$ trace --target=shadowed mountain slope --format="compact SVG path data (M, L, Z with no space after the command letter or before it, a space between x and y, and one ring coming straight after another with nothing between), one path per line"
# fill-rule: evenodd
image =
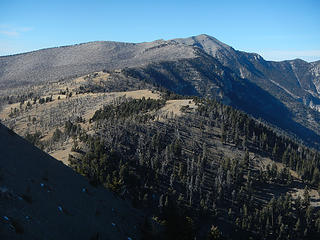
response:
M229 68L224 66L216 59L199 51L199 57L194 59L185 59L177 61L169 61L149 64L145 66L125 69L122 75L122 80L117 73L117 81L124 81L129 78L134 78L138 81L144 81L150 84L165 87L176 93L189 95L204 96L218 99L227 104L242 110L257 118L261 118L276 126L288 132L295 134L310 144L315 145L314 143L320 142L318 130L318 122L314 126L312 121L300 121L303 119L295 119L295 112L289 107L268 91L258 85L247 79L242 78L236 74ZM319 113L302 105L298 105L300 111L306 115L308 111L314 114L313 117L318 118Z
M12 86L20 86L26 83L33 83L57 81L102 70L111 71L118 69L124 70L123 78L130 76L134 80L146 82L169 89L179 94L194 95L216 98L265 120L285 130L293 133L310 143L319 142L320 128L320 62L309 63L299 59L279 62L267 61L257 54L238 51L210 36L204 34L188 38L168 40L158 40L153 42L135 43L107 42L92 42L70 46L46 49L17 55L0 57L0 89L6 89ZM112 90L117 91L121 90L113 86ZM120 83L112 85L123 87ZM117 77L115 82L121 80ZM282 106L280 110L277 106Z
M288 95L296 101L304 104L314 109L318 109L320 89L319 81L320 73L319 62L309 63L299 59L277 62L264 60L261 56L255 53L250 53L238 51L210 36L206 35L199 35L199 36L183 39L176 39L176 41L190 46L196 46L203 50L208 54L218 59L223 65L228 67L231 69L241 77L249 80L268 91L273 95L279 98L282 95Z
M136 238L138 230L138 213L125 202L116 198L113 194L104 189L92 187L85 178L76 173L68 167L38 149L2 125L0 125L0 172L1 176L0 185L0 239L107 239L125 239L129 237Z

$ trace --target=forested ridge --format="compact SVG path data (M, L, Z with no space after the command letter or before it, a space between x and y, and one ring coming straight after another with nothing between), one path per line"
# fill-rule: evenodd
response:
M0 58L0 122L7 126L10 134L17 133L39 148L87 178L90 182L92 189L104 187L112 191L114 196L130 201L142 217L139 221L135 220L134 231L142 232L143 239L320 239L320 100L318 96L320 69L319 62L306 62L300 59L277 62L264 60L259 54L239 51L210 36L204 34L187 38L138 43L107 42L102 41L42 50ZM109 217L95 208L88 216L107 222ZM120 232L118 222L108 223L114 231ZM93 196L90 189L81 188L83 195ZM98 231L91 239L103 239ZM115 215L118 211L108 205L108 209ZM23 220L27 221L24 211L20 211ZM128 240L136 238L124 232ZM0 196L5 197L4 190L0 190ZM1 224L6 220L3 213ZM4 177L0 170L0 181ZM27 195L23 200L30 201Z
M129 116L136 115L134 116L140 115L140 116L148 111L158 110L159 109L164 106L166 100L162 100L146 99L144 97L141 99L133 99L129 100L129 101L125 98L123 102L121 102L109 105L104 105L103 109L97 110L93 116L90 120L91 121L95 121L100 119L113 120L117 120L129 117ZM147 116L151 117L151 115Z
M127 100L98 110L91 120L94 124L95 134L88 134L80 126L69 122L65 128L65 132L74 138L73 151L69 158L71 168L88 177L93 185L102 185L126 199L130 199L135 207L143 209L146 214L146 221L142 229L146 239L192 239L196 236L200 239L313 239L320 236L320 211L311 205L309 190L313 188L319 188L319 152L313 150L277 133L271 128L259 122L242 112L213 100L194 98L197 107L195 111L187 107L182 108L185 114L181 117L158 121L153 118L143 118L142 116L163 105L164 101L147 99L139 100ZM298 184L303 184L305 188L302 197L294 198L288 191ZM265 157L275 161L264 167L258 162ZM299 177L293 177L292 171L297 172Z

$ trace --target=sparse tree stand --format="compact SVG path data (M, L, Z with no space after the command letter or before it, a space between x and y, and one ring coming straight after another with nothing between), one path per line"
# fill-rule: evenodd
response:
M255 123L242 113L216 102L200 105L195 113L188 113L178 119L170 119L166 123L149 120L153 117L147 118L136 117L161 106L162 102L144 99L131 101L126 99L104 107L96 112L91 120L98 135L89 135L75 122L68 121L65 125L65 134L79 139L79 152L84 152L79 159L70 159L70 166L77 171L86 176L95 184L101 184L124 197L131 199L137 206L153 210L152 214L166 221L170 233L166 239L181 239L188 230L183 226L176 227L176 223L187 225L187 215L197 224L204 217L210 219L206 224L217 224L206 237L213 239L221 239L221 232L217 228L220 218L228 213L228 220L233 231L258 239L267 239L271 236L275 238L297 239L297 236L313 236L320 226L317 213L308 206L309 201L294 199L289 195L272 198L269 203L263 203L258 199L257 190L262 185L280 185L291 182L289 169L293 166L304 174L304 181L310 184L313 177L317 179L317 173L313 174L308 168L316 169L319 154L284 137L280 137L274 132L260 123ZM253 152L259 159L260 152L266 157L280 161L286 149L288 158L287 168L279 168L276 163L270 165L267 169L261 168L259 172L255 167L256 161L249 159ZM232 134L234 126L239 129L238 138L246 140L245 147L232 145L236 134ZM240 154L233 158L224 154L224 150L230 151L230 147ZM219 135L224 128L226 145L216 143L222 140ZM210 125L218 119L219 129ZM207 138L208 132L216 133ZM199 133L207 128L204 134ZM254 135L256 140L252 141Z

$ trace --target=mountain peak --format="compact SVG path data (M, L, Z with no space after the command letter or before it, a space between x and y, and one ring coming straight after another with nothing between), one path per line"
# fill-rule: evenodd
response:
M205 34L201 34L199 35L190 37L198 40L204 40L209 41L207 40L213 41L215 42L225 44L223 43L216 38L212 36Z
M174 39L176 42L190 46L194 46L198 47L202 49L207 53L212 56L216 56L217 52L219 52L223 51L223 52L232 50L232 47L231 47L215 38L206 34L202 34L200 35L194 36L187 38L182 38Z
M188 38L182 38L174 39L175 41L188 45L192 45L197 46L206 50L212 50L208 52L210 52L214 50L221 49L226 49L224 48L230 49L231 47L215 38L209 35L205 34L200 34L202 35L192 36Z

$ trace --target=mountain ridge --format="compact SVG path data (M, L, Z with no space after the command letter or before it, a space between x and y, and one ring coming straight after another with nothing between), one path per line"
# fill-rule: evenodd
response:
M264 60L259 54L239 51L209 35L202 34L186 38L179 38L168 40L157 40L152 42L134 43L127 43L107 41L99 41L42 50L24 54L0 58L0 89L28 84L33 84L65 80L98 71L113 71L117 69L128 69L132 72L140 72L144 77L132 78L139 82L147 81L150 76L153 84L173 90L180 94L196 95L221 99L225 103L230 104L244 110L251 111L246 99L255 99L261 105L254 107L255 111L259 108L265 108L260 115L263 119L268 119L267 115L272 111L272 106L267 102L268 97L261 101L259 96L249 96L255 94L270 95L287 108L281 113L274 113L273 119L279 119L280 114L286 114L286 118L290 119L310 129L320 136L320 125L318 119L320 119L320 67L318 62L309 63L299 59L277 62ZM233 80L237 83L246 94L232 87ZM233 95L233 102L229 96ZM250 89L255 89L251 94Z
M0 238L13 239L60 239L62 234L65 239L178 239L214 237L214 229L231 239L259 239L277 236L289 239L318 238L320 226L319 211L319 152L309 146L320 149L320 114L317 110L319 95L316 85L318 63L312 64L299 60L276 62L267 61L257 54L238 51L208 35L200 35L185 39L159 40L137 44L110 42L98 42L32 53L23 57L9 58L0 65L1 76L10 76L18 87L7 85L8 79L0 84L0 116L8 128L0 125ZM28 143L9 129L14 129L32 143L68 164L75 172ZM134 209L120 198L132 201ZM112 192L104 191L102 187L109 188ZM81 77L73 78L78 73Z

